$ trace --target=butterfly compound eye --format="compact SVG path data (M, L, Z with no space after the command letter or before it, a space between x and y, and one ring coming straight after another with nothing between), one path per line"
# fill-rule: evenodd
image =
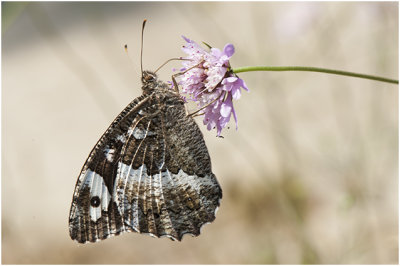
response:
M145 83L150 83L154 82L157 78L156 74L152 72L148 71L144 71L142 75L142 81L145 85Z
M144 78L146 82L150 82L156 79L151 75L148 75L144 77Z
M96 207L100 206L100 198L97 196L95 196L91 198L90 203L92 207Z

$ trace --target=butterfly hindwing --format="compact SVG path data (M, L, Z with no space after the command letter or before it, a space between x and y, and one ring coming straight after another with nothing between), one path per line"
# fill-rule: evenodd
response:
M183 103L179 96L171 92L164 92L155 95L155 108L141 109L143 117L138 117L139 122L135 128L128 130L127 142L122 152L122 156L116 182L117 201L126 225L141 233L148 233L158 237L167 236L173 239L181 240L184 234L199 235L201 225L215 220L215 211L218 206L222 193L217 181L211 170L210 159L200 130L194 120L186 115ZM132 146L132 141L138 144Z
M222 191L212 171L209 155L200 130L194 120L186 115L183 99L174 92L166 90L153 90L151 94L145 94L137 98L121 112L95 146L85 164L76 185L70 213L70 237L81 243L98 241L125 231L133 231L150 234L157 237L164 236L179 240L186 234L199 235L201 226L214 220L217 207L222 196Z

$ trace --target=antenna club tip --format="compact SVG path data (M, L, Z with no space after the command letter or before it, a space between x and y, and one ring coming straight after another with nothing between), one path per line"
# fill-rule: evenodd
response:
M143 37L145 25L147 21L147 19L144 19L142 26L142 30L141 43L141 52L140 57L141 71L143 76L143 64L142 66L143 62L142 64L143 60Z

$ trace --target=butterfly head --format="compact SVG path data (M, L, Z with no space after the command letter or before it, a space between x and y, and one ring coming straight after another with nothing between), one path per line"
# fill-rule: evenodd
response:
M154 72L148 71L144 71L143 70L141 79L142 83L142 88L144 93L150 93L156 89L159 85L158 77L157 76Z
M141 78L143 85L147 84L148 83L152 83L156 82L158 78L156 74L154 72L145 70L145 71L142 72L142 78Z

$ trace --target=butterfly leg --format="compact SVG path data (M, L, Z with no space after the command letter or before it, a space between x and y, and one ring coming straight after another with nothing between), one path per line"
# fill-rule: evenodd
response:
M175 78L179 76L183 75L190 70L194 69L195 68L199 67L205 62L204 60L202 61L196 65L191 67L188 69L184 71L173 74L172 77L171 76L174 85L174 89L175 89L178 94L179 92L179 90L178 83L177 83Z
M203 110L207 107L215 102L219 99L221 98L221 97L224 93L227 94L227 92L226 91L222 91L219 96L215 98L215 99L199 109L192 113L188 114L188 116L194 117L199 115L203 115L201 114L196 114L198 113L202 110Z

